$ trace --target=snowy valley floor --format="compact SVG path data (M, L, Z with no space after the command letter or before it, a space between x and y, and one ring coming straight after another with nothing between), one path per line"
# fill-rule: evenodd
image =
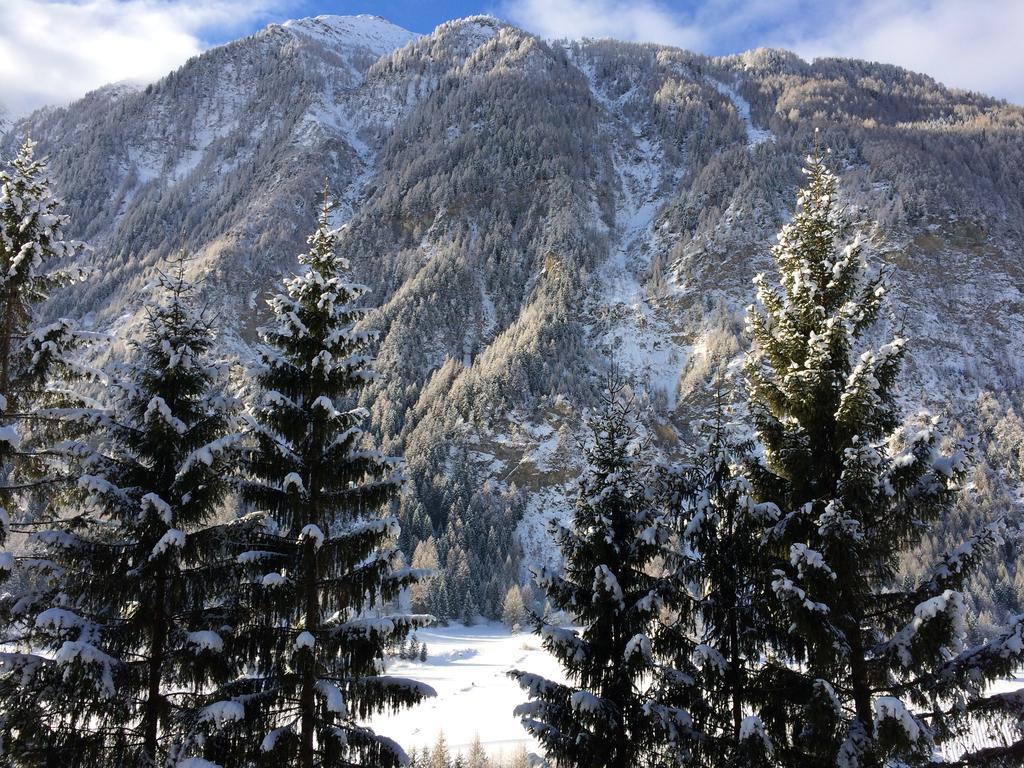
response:
M565 680L553 657L541 648L539 638L528 632L512 633L502 624L493 622L466 627L460 624L417 631L418 641L428 644L427 662L394 660L388 667L388 674L416 679L434 687L438 695L413 708L374 719L372 725L380 733L396 740L408 751L432 746L442 730L452 753L466 750L478 735L487 752L495 757L506 756L521 744L531 752L539 751L537 743L526 733L513 713L514 707L526 700L525 694L506 673L512 669L523 669L556 680ZM998 684L997 691L1007 691L1024 687L1024 676Z
M466 750L477 735L491 756L508 755L521 743L530 751L538 751L537 745L513 715L513 708L526 700L526 695L506 673L512 669L522 669L559 680L563 679L558 663L540 646L540 638L528 632L512 633L501 623L488 623L467 627L460 624L419 630L416 637L428 646L427 662L393 660L386 674L414 678L436 688L437 696L413 708L374 719L373 726L378 732L398 741L407 751L433 745L442 730L452 752Z

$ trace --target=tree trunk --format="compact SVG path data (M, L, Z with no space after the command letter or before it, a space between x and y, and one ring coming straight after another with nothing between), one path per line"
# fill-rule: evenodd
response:
M159 724L162 709L161 686L161 675L163 658L165 651L166 630L165 603L165 581L162 573L157 579L154 590L154 610L151 631L151 644L147 682L147 696L143 715L144 765L157 765Z
M851 684L856 714L869 736L873 735L874 725L870 687L867 674L867 667L863 642L858 616L850 614L848 618L847 627L843 628L850 645L850 658Z
M729 612L730 671L727 679L730 691L733 726L733 741L738 747L742 717L742 670L739 643L739 590L742 583L741 569L738 559L733 559L729 596L730 601ZM728 518L725 524L731 539L735 542L735 523L732 505L725 498Z
M314 746L314 737L316 724L315 709L315 691L316 677L314 664L310 663L303 671L302 684L300 696L301 736L299 763L301 768L314 768L315 755ZM319 623L319 604L317 591L316 550L312 541L307 540L304 545L305 549L304 557L306 561L304 585L305 611L305 629L315 636Z
M15 315L13 288L9 285L5 292L3 302L3 313L2 326L0 326L0 394L9 402L6 410L12 408L10 388L10 361L12 342L12 337L14 333Z
M731 654L728 681L730 691L733 725L733 739L735 744L739 745L740 732L742 717L742 671L741 666L742 662L739 651L738 606L734 603L730 611L729 626L729 638Z

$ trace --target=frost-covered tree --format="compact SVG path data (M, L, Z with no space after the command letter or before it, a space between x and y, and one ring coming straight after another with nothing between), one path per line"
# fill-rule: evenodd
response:
M503 601L502 614L502 620L507 626L515 631L523 622L527 617L526 610L520 588L516 585L512 585L508 590Z
M478 734L476 733L468 751L466 763L468 768L489 768L490 762Z
M82 245L66 237L68 217L62 213L62 202L51 192L45 161L34 156L35 143L26 139L7 168L0 170L0 468L4 479L0 486L0 547L8 534L10 507L17 492L25 490L25 478L11 478L15 463L36 465L40 454L22 443L30 432L38 431L44 419L34 408L40 401L48 374L70 362L68 355L76 345L78 335L69 320L40 323L38 308L52 290L71 281L75 275L64 268L65 262L82 251ZM0 578L8 571L4 563L11 564L10 556L0 555Z
M428 613L438 616L433 609L437 606L431 605L433 588L437 579L436 571L439 565L438 554L436 544L432 536L425 540L418 542L413 553L411 563L413 568L429 574L411 587L411 599L412 611L420 613Z
M704 737L694 746L697 762L703 766L774 766L774 731L785 733L786 720L777 710L775 653L784 642L772 613L771 578L773 559L765 536L780 512L773 503L756 503L746 469L754 449L744 427L737 423L725 399L721 379L713 417L697 426L698 445L686 456L684 465L669 469L669 508L675 534L665 565L678 587L666 599L667 606L655 645L657 652L672 660L672 668L684 674L682 685L672 687Z
M223 551L232 526L215 525L215 516L225 496L227 456L237 437L231 430L230 401L222 395L224 366L210 358L212 318L196 310L181 260L171 277L161 276L155 297L147 304L142 338L131 343L131 360L111 367L103 402L70 414L91 430L88 441L64 447L77 458L78 482L70 506L53 508L50 528L33 533L20 564L29 574L26 591L4 597L4 602L20 632L13 649L2 654L4 746L20 765L109 766L163 766L174 754L174 720L200 703L202 687L222 680L228 671L221 634L231 618L222 588L235 563Z
M782 510L772 534L784 560L773 576L772 588L791 621L792 670L778 694L791 709L789 743L776 745L788 765L863 767L932 763L935 745L952 735L953 720L945 713L1007 705L1006 699L979 699L985 682L996 679L1021 660L1020 621L1000 642L965 651L963 581L983 552L994 546L999 530L988 528L934 563L924 576L907 584L895 582L899 555L925 537L952 504L967 461L963 451L946 445L937 419L924 415L903 426L895 389L906 342L899 335L880 345L872 335L885 293L884 275L870 272L863 242L855 236L837 197L838 180L816 152L806 166L807 186L801 191L793 221L783 227L772 251L781 284L773 287L763 275L756 279L760 308L751 308L747 322L755 346L746 361L751 416L764 449L764 466L751 474L758 497Z
M396 519L387 512L402 483L399 462L372 449L361 427L367 413L354 402L373 374L366 348L372 337L356 326L365 312L357 303L367 288L351 281L346 260L336 255L339 233L329 225L331 207L326 190L317 228L309 238L309 251L298 257L304 271L285 281L285 290L269 299L274 324L263 330L253 399L246 415L248 444L243 448L241 490L244 499L266 515L266 525L250 550L239 556L249 573L239 592L247 616L236 628L235 649L245 666L242 676L220 691L221 702L208 711L218 727L205 742L205 757L225 766L394 766L406 759L398 744L373 732L363 721L374 712L411 705L434 692L414 681L383 676L385 648L430 619L421 615L379 615L370 608L391 601L418 579L416 571L394 569L401 555L392 544L398 533Z
M446 739L443 732L439 732L430 756L428 764L430 768L452 768L452 763Z
M45 159L36 159L34 153L35 143L26 139L7 169L0 171L0 314L0 394L7 402L7 408L17 408L19 402L30 398L47 373L46 364L59 347L40 348L41 340L32 336L46 333L47 329L37 327L36 306L49 297L50 290L68 282L74 275L59 267L61 262L78 254L83 246L65 236L68 217L61 213L62 202L51 192Z
M561 765L627 768L686 758L693 735L689 713L659 699L664 671L654 658L651 639L667 593L675 586L671 581L651 575L656 559L662 554L668 532L649 486L650 470L644 454L645 438L622 384L611 380L603 408L590 420L591 440L583 449L589 466L581 480L571 528L553 523L552 532L564 558L564 574L542 568L535 577L555 608L575 617L582 627L579 631L550 624L538 618L535 630L566 672L567 685L524 671L510 672L532 699L515 710L527 730L539 740L549 756Z

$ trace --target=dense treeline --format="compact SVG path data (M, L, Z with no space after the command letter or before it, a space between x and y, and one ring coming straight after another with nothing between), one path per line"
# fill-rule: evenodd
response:
M520 746L508 756L500 755L496 756L488 754L477 737L467 750L460 752L450 749L443 733L440 733L432 747L413 751L410 755L410 768L530 768L532 763L529 755L525 748Z
M365 726L370 714L414 704L433 692L421 683L386 675L386 656L429 621L502 616L511 626L531 620L569 679L563 685L521 670L513 673L532 699L516 711L556 765L622 767L671 765L872 768L936 763L999 766L1018 765L1024 752L1020 694L990 693L988 685L1014 673L1024 660L1024 615L980 614L967 590L992 553L1015 554L1019 532L998 515L1010 491L1005 477L971 461L970 447L935 416L902 417L895 393L907 342L879 322L888 287L839 201L838 179L815 154L794 216L772 250L779 283L759 275L746 329L752 341L740 379L718 373L715 401L695 430L700 445L676 461L659 461L626 382L612 376L580 449L585 463L571 523L553 530L565 564L539 571L534 588L519 584L514 526L523 502L515 488L473 472L451 446L417 448L414 483L404 483L402 462L374 448L366 392L375 380L363 286L352 280L327 193L298 270L271 299L256 356L240 371L214 355L216 320L201 303L184 256L172 259L141 298L139 325L119 345L64 320L41 325L38 309L51 287L76 276L56 270L79 250L28 142L0 180L3 324L0 328L3 494L0 614L5 649L0 654L0 758L12 766L389 766L409 760L399 745ZM1005 447L1024 431L1014 411L985 396L977 404L985 432L977 447L998 465L1019 473L1022 455ZM412 758L416 766L495 765L479 748L451 759L443 742ZM907 554L934 550L923 570L907 569ZM962 541L945 552L937 548L965 520ZM984 725L988 743L961 750ZM986 630L983 642L968 643L972 626Z

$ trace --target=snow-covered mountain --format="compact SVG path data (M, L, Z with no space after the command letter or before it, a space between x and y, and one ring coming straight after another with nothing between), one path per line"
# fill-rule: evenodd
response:
M351 51L367 50L379 57L391 53L419 36L395 25L378 16L366 15L348 16L322 15L315 17L287 21L282 26L287 29L296 30L309 37L319 41L342 56L349 56Z
M40 140L78 236L90 242L104 279L61 297L53 311L86 314L116 327L130 321L132 300L167 254L184 246L223 312L224 344L243 352L260 318L262 292L294 266L326 176L342 203L346 249L378 308L370 321L381 333L380 382L368 397L375 427L391 449L405 451L423 509L443 536L465 539L471 569L487 568L486 553L515 561L519 545L530 561L547 557L541 522L566 504L565 488L575 474L573 438L611 360L649 397L655 434L666 451L685 435L716 366L741 352L743 309L752 299L751 277L769 265L767 248L792 206L802 160L817 139L843 175L844 190L896 285L894 319L913 340L906 400L938 406L969 425L979 390L992 390L1004 408L1019 403L1024 365L1024 109L978 94L946 89L926 76L881 64L830 58L809 63L777 49L713 58L663 46L604 41L549 43L489 17L464 18L420 37L376 17L325 16L280 24L202 54L147 89L102 88L66 108L44 110L16 124L2 144L5 154L26 134ZM471 536L462 529L496 508L518 519L518 545L491 522Z

